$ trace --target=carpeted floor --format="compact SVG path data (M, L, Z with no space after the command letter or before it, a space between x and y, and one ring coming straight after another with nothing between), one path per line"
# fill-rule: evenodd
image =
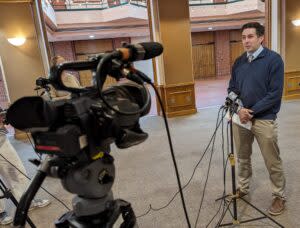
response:
M149 133L149 139L144 143L126 150L116 149L113 145L111 154L115 157L116 173L116 178L113 190L115 198L121 198L131 202L137 216L144 214L148 210L150 203L153 208L158 208L166 205L178 189L163 121L161 117L151 116L142 119L141 124L144 130ZM300 144L300 101L283 102L279 118L279 140L287 181L287 195L288 199L286 211L281 215L274 218L288 228L300 227L300 222L297 218L300 213L300 190L300 156L299 152ZM193 172L195 166L201 157L214 131L218 112L218 108L201 109L197 114L190 116L170 119L170 126L173 143L182 183L186 184ZM223 191L222 140L221 130L217 135L208 181L197 227L205 227L218 209L220 204L214 200L221 196ZM255 142L253 154L253 179L249 201L265 212L271 202L271 190L266 168L256 142ZM187 227L179 195L173 201L167 208L157 211L152 211L145 216L138 218L139 227ZM187 207L192 226L194 227L206 180L209 161L212 153L209 149L195 173L194 177L184 192ZM37 226L42 228L53 227L53 223L66 209L59 203L44 192L40 191L40 197L50 197L53 203L48 207L31 212L30 216ZM62 188L59 179L47 178L44 187L71 207L72 195L68 193ZM30 176L34 175L36 168L26 160L35 156L29 143L19 142L11 138L12 143L24 161ZM260 215L239 200L238 205L238 214L241 219L249 219ZM245 227L277 227L273 223L265 219L241 225ZM226 173L226 187L229 193L231 187L231 177L229 166ZM231 216L227 213L223 222L232 222ZM220 215L220 212L217 217L209 226L214 228Z

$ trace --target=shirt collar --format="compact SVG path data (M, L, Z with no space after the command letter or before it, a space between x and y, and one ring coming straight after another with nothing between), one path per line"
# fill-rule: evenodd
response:
M258 56L264 49L262 45L260 45L260 47L253 53L247 52L247 56L248 58L250 54L251 55L252 53L253 57L253 60L257 58Z

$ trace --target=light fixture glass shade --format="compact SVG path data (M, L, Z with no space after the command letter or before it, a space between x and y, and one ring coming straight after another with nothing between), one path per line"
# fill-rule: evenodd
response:
M13 38L9 38L7 39L9 43L10 43L15 46L20 46L24 44L26 40L26 38L22 37L15 37Z
M298 20L293 20L292 22L294 26L300 26L300 19L296 19Z

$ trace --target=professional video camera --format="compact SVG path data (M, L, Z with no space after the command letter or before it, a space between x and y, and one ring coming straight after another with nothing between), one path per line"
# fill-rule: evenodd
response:
M124 221L120 227L136 227L136 219L133 211L129 203L123 200L114 200L111 189L115 178L114 160L110 153L110 144L115 143L118 148L127 148L142 142L148 137L147 133L143 132L139 124L139 118L147 114L151 105L149 93L143 83L151 81L145 74L133 68L132 61L154 58L162 53L163 49L161 44L153 42L131 45L126 44L121 48L111 52L99 54L86 61L68 62L52 67L48 79L38 79L36 84L49 92L49 84L58 90L63 90L71 92L73 98L66 100L46 100L39 96L22 98L13 103L7 112L7 121L16 128L25 131L30 132L34 140L36 151L41 154L48 154L42 162L36 161L39 166L38 171L27 190L21 198L13 224L18 227L24 227L30 203L47 175L60 178L63 186L66 190L76 195L72 201L73 211L64 214L56 223L56 227L112 227L121 213ZM96 84L85 88L71 88L64 85L61 74L65 71L81 71L84 70L92 70ZM104 90L103 85L108 75L117 79L126 78L136 83L124 82Z

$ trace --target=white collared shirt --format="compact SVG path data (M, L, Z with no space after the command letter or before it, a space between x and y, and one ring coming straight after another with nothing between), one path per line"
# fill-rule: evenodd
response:
M253 56L252 61L258 57L258 56L263 50L264 49L262 45L260 45L260 46L254 53L248 52L247 53L247 59L251 54Z

